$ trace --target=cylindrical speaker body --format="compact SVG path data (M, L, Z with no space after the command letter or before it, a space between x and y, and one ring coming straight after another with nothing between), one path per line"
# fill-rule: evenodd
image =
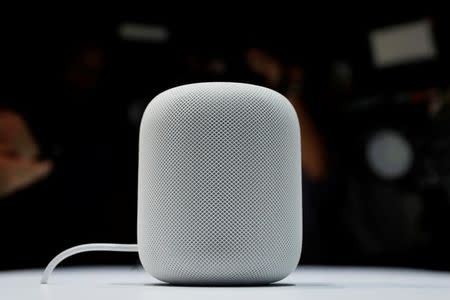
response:
M281 280L294 270L300 259L302 239L301 160L299 121L293 107L285 97L274 91L260 86L238 83L212 82L186 85L167 90L154 98L145 110L140 129L138 197L138 243L140 259L146 271L160 280L175 284L220 285L253 284L264 284Z

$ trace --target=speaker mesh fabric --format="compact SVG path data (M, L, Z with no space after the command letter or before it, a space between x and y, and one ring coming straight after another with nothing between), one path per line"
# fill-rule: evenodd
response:
M185 85L161 93L150 102L143 116L140 132L138 204L138 242L140 259L146 271L162 281L179 284L261 284L281 280L296 268L300 257L302 229L301 210L301 178L300 131L296 113L289 101L277 92L261 87L247 84L214 82Z

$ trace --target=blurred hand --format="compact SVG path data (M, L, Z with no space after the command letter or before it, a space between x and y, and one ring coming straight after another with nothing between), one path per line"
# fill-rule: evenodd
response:
M30 185L36 181L48 175L52 169L52 165L50 161L38 161L37 158L39 154L39 148L25 122L17 113L5 112L0 112L0 197L6 196Z
M255 48L248 49L246 54L247 62L251 70L257 74L261 76L266 80L268 85L273 88L279 84L282 79L284 70L282 64L275 58L271 56L261 49Z
M50 173L52 166L49 161L43 161L43 162L25 159L10 158L4 157L0 155L0 197L6 196L30 185L36 181L46 176Z
M327 172L327 157L325 147L313 121L305 107L301 98L303 82L303 70L300 66L292 65L284 66L280 60L261 49L255 48L249 48L246 53L247 64L253 72L263 77L268 87L272 88L276 90L279 88L281 83L286 84L287 91L278 91L286 93L284 94L290 101L294 107L299 117L301 132L302 156L302 167L309 178L318 181L326 178Z

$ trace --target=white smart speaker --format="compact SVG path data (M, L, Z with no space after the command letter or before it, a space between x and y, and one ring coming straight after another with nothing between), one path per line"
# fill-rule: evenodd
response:
M139 148L138 210L138 245L91 244L74 247L58 255L49 265L44 273L42 282L46 283L50 273L61 260L73 254L86 251L138 251L142 265L147 272L158 279L172 284L195 285L243 285L266 284L283 279L295 269L300 259L302 239L301 159L299 122L294 108L284 96L268 88L242 83L212 82L185 85L170 89L156 96L147 107L141 121Z

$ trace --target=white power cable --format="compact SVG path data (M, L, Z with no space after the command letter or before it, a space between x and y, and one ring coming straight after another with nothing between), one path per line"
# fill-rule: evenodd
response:
M47 266L43 273L41 280L41 284L47 284L50 275L58 264L65 259L76 254L85 252L98 251L103 251L126 252L138 252L138 246L135 244L120 244L98 243L94 243L92 244L86 244L73 247L66 250L57 255Z

